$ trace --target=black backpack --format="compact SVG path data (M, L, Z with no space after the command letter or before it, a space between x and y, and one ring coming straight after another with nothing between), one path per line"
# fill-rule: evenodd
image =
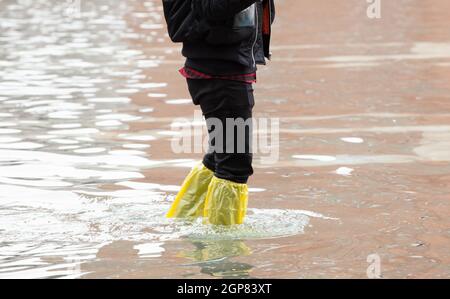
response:
M164 15L166 20L169 36L173 42L186 42L198 40L202 34L202 26L198 20L196 12L194 8L194 0L163 0Z

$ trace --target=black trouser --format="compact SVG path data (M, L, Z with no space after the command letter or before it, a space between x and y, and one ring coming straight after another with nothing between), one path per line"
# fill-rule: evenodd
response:
M252 137L252 129L251 125L252 115L252 109L254 105L253 89L252 84L237 81L214 79L187 79L188 87L194 103L200 106L208 125L209 139L210 149L203 159L203 164L214 172L216 177L239 183L247 183L248 178L253 174L251 145ZM231 128L232 120L239 124L245 122L244 126L235 126ZM210 125L218 122L222 125L220 126ZM219 136L223 136L223 140L217 140ZM230 134L232 129L235 134ZM217 131L222 129L222 133Z

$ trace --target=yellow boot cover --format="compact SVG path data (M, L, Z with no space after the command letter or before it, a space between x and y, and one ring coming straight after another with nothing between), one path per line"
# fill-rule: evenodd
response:
M208 186L213 176L213 172L200 163L200 164L194 167L185 179L178 194L177 195L174 202L166 216L168 218L188 218L201 217L203 213L206 194L207 194Z
M206 197L205 206L203 215L206 223L217 225L225 225L242 224L244 220L246 213L248 198L248 188L246 184L241 184L222 179L215 177L213 177L210 183Z

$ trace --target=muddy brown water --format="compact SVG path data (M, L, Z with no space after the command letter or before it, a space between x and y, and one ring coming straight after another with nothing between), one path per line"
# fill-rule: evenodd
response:
M170 145L179 132L172 126L182 117L191 121L194 111L184 81L176 70L183 65L178 46L171 44L166 36L160 1L81 1L79 7L52 1L7 1L0 3L0 278L171 278L249 277L268 278L365 278L374 261L379 259L380 275L386 278L448 278L450 274L450 38L448 27L450 3L444 0L382 1L382 19L370 19L366 16L367 2L362 0L277 1L277 19L274 26L273 58L268 67L260 67L256 87L256 118L271 117L280 119L279 159L267 166L256 154L255 174L250 183L250 209L246 225L232 230L217 230L203 225L169 221L164 216L183 178L201 154L174 153Z

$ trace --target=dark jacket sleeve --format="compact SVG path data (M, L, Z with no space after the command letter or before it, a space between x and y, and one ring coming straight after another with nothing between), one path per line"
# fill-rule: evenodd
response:
M222 20L227 19L232 17L243 10L247 8L256 2L261 0L194 0L196 8L201 15L207 19L214 20Z
M271 1L271 17L272 17L271 21L272 25L275 19L276 11L274 0L268 0Z

